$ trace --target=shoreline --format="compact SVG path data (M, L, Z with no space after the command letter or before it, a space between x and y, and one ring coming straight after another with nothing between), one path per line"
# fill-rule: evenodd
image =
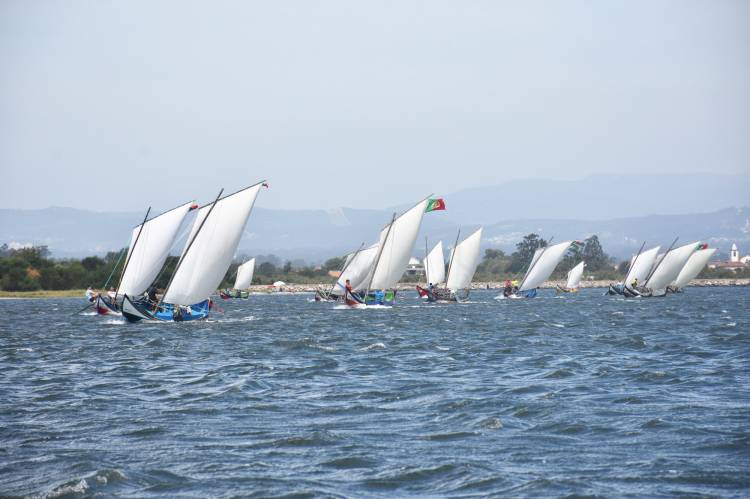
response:
M85 290L71 289L73 290L44 290L21 292L0 291L0 299L62 298L79 297L83 299ZM692 281L689 287L719 287L750 286L750 278L697 279ZM331 282L326 282L315 284L288 284L283 287L283 292L304 293L308 292L312 293L318 289L330 288ZM503 281L489 281L487 282L472 282L471 290L488 289L503 289ZM580 288L606 288L612 282L603 280L581 281ZM270 285L252 285L248 290L252 293L274 293L278 292ZM561 280L546 281L540 288L545 289L552 289L559 285L564 285L565 281ZM404 291L413 290L417 283L401 283L396 286L397 290Z

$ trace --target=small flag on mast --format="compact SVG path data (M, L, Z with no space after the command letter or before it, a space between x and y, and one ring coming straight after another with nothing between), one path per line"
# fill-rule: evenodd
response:
M425 212L438 211L442 210L446 210L446 206L443 198L434 198L429 200Z

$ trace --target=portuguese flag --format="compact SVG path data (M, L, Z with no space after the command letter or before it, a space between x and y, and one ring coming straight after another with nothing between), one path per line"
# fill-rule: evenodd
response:
M447 209L443 198L434 198L428 200L428 203L425 212L437 211Z

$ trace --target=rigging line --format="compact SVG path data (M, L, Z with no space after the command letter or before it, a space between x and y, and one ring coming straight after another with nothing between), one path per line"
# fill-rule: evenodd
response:
M104 285L103 285L102 289L106 289L106 288L110 281L117 267L122 259L123 255L125 254L126 248L122 248L120 251L120 255Z
M149 206L143 221L140 226L137 234L124 265L120 276L113 300L116 305L117 298L122 281L131 259L135 251L138 242L144 227L148 219L148 216L151 210L151 206Z

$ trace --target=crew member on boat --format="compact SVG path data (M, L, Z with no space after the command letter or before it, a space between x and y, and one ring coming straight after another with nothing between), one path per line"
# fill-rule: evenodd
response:
M148 289L147 292L147 297L150 302L154 304L158 302L157 294L157 290L156 286L152 284Z
M510 296L513 292L513 288L512 284L510 280L506 280L504 284L504 286L503 295L506 297Z
M92 288L92 286L88 286L88 287L85 293L85 296L88 301L93 303L96 300L97 294Z

